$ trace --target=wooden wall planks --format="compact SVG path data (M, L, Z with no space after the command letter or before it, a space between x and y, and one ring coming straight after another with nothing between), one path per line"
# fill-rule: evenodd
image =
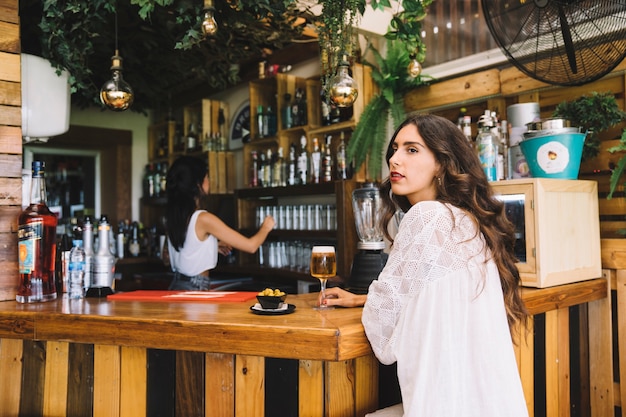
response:
M16 217L21 209L21 156L22 152L21 129L21 91L20 42L19 29L18 0L0 0L0 267L12 273L3 274L0 280L0 301L15 299L18 281L17 266L17 222Z

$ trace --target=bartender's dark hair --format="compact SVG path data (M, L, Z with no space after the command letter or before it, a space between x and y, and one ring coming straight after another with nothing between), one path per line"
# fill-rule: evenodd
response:
M514 227L506 216L503 203L495 197L477 155L467 139L455 124L444 118L436 115L413 113L396 130L389 144L386 154L387 166L394 153L394 141L400 130L407 125L414 125L427 146L433 153L441 168L435 182L437 190L437 201L450 204L462 209L471 216L485 238L499 271L509 326L512 330L516 322L525 320L528 315L520 293L520 275L515 263L514 246L515 242ZM398 209L406 212L412 207L406 196L392 194L390 181L388 177L380 186L383 203L382 223L386 237L393 243L387 227Z
M202 188L202 184L207 173L207 163L199 158L187 156L181 156L173 163L168 172L166 186L167 199L166 218L166 231L169 241L176 250L180 250L184 245L188 224L192 215L197 208L199 199L204 195Z

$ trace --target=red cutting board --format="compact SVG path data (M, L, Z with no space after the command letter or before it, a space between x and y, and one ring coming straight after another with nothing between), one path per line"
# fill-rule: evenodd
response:
M176 291L154 290L135 290L137 291L124 292L113 294L106 297L110 300L129 301L153 301L168 302L187 301L210 302L243 302L255 299L257 292L229 291Z

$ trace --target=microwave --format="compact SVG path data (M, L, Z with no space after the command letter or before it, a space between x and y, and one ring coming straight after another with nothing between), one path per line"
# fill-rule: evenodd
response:
M515 254L523 286L543 288L601 277L601 253L597 182L584 180L571 180L544 178L528 178L499 181L490 183L496 197L504 203L506 214L515 227Z

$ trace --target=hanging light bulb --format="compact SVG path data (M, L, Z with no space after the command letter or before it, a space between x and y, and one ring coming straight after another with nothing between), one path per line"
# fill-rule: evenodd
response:
M420 75L422 71L422 67L420 63L416 58L415 54L411 54L410 57L410 62L407 68L408 75L412 78L416 78Z
M329 97L332 102L339 107L351 107L355 101L358 95L358 90L357 85L353 78L349 74L349 64L347 59L347 55L344 54L341 61L338 65L336 75L330 80L329 93Z
M122 60L117 51L112 58L112 64L111 68L112 74L112 78L103 85L100 92L100 96L102 103L106 105L109 109L116 111L122 111L126 110L132 105L134 98L134 92L128 83L122 78Z
M217 21L216 21L214 16L215 12L215 9L213 5L213 0L204 0L204 17L202 23L202 30L205 36L213 36L217 33L218 27Z
M115 54L112 58L112 63L111 68L112 75L111 79L105 82L100 91L100 96L101 102L113 111L122 111L126 110L132 105L134 98L134 92L128 83L122 78L122 59L119 55L117 43L117 12L115 15Z

